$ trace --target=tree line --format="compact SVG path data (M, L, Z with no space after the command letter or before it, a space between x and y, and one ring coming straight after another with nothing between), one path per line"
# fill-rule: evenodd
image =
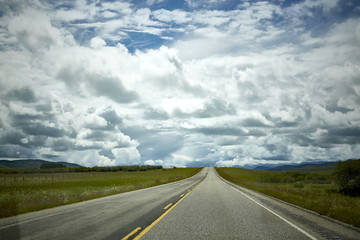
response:
M138 166L139 165L126 166L101 167L98 166L92 167L67 168L64 164L58 163L43 163L40 165L40 169L18 169L4 168L0 169L0 173L7 174L20 174L43 173L60 173L83 172L129 172L146 171L150 170L163 169L163 166L152 166L148 165Z

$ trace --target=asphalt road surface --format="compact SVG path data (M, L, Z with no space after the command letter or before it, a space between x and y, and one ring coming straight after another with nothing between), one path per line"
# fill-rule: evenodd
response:
M116 239L120 240L131 239L154 239L158 240L167 239L360 239L360 230L324 217L314 213L261 194L245 189L221 179L217 174L214 168L205 168L196 176L177 182L155 187L65 206L22 215L15 217L0 219L0 239Z
M352 228L334 221L302 209L266 196L239 187L233 184L228 183L220 178L214 169L210 167L206 179L187 196L175 207L170 211L157 223L148 230L141 238L142 240L153 239L159 240L164 239L253 239L360 239L360 234L359 229Z
M115 239L119 240L125 237L136 228L144 228L155 220L165 211L164 208L170 204L179 200L181 195L185 194L197 184L203 180L206 175L206 168L199 173L191 178L172 183L97 199L25 214L14 217L0 219L0 240L19 239L64 239L68 240L97 239Z

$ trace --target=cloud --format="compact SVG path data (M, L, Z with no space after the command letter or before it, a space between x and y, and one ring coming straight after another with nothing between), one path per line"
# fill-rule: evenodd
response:
M173 22L179 24L183 24L191 21L193 19L187 15L190 15L186 12L181 10L176 9L172 11L171 11L164 9L160 9L153 12L154 17L159 20L166 23L170 23Z
M71 36L52 26L47 15L42 12L31 9L27 9L20 15L13 18L8 25L9 33L15 36L18 42L24 47L28 50L32 52L37 52L55 47L63 44L62 40L63 41L72 44L73 40Z
M12 90L5 95L5 99L8 101L21 101L27 103L36 102L36 97L34 92L28 87L24 87L24 88Z
M107 124L116 127L114 126L120 125L122 124L123 120L112 107L108 107L98 116L100 116L107 121Z
M89 79L89 86L91 91L95 94L99 96L106 96L118 103L129 103L134 101L139 97L137 93L133 91L129 91L125 89L121 82L117 79L108 78L104 78L100 76L89 76L88 81Z
M241 4L235 1L187 1L181 4L168 1L126 2L107 2L95 3L83 1L51 2L46 3L37 1L30 3L19 1L4 2L0 8L0 157L32 157L71 161L88 166L105 165L161 164L165 166L242 166L356 158L360 152L359 132L360 74L359 50L360 30L357 1L316 1L245 2Z
M112 152L115 157L116 161L115 159L116 164L113 165L137 165L141 163L140 159L141 157L137 149L133 147L134 148L116 148L112 149Z
M205 104L199 104L198 108L193 111L189 112L186 111L189 109L184 109L184 111L179 108L175 108L174 113L175 117L186 118L190 117L203 118L209 118L218 116L229 115L235 115L236 111L235 107L231 104L225 102L225 101L218 99L212 99L208 102L203 103Z
M150 166L159 165L163 165L164 161L163 163L163 160L154 160L156 161L152 160L146 160L144 163L144 165L152 165Z
M169 118L168 114L164 111L156 109L150 107L150 108L145 111L144 118L147 119L164 120L168 119Z
M84 62L81 63L82 55L73 55L71 59L64 59L64 61L69 60L69 62L65 63L59 70L56 76L59 79L65 82L69 89L77 92L85 96L91 94L97 96L104 96L119 103L129 103L134 101L139 98L138 94L134 91L128 90L124 87L121 80L117 77L107 76L106 73L101 74L102 69L96 65L97 60L96 59ZM91 67L91 65L95 65L93 69L89 69L85 67ZM82 54L80 51L78 54Z
M232 167L234 166L243 167L249 164L254 164L255 162L253 158L246 158L242 159L238 158L235 158L231 160L221 160L217 162L216 166L219 167Z
M90 41L90 46L95 49L96 49L106 46L106 42L100 37L97 36L97 37L92 38Z
M180 135L176 135L172 133L150 132L141 133L141 137L138 137L139 144L138 149L141 154L143 161L150 160L164 160L168 158L175 152L182 148L184 141L183 137ZM129 133L130 137L133 134Z

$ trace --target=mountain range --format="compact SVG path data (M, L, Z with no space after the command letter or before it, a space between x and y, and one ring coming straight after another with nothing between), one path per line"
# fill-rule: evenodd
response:
M38 159L23 159L19 160L0 160L0 169L3 168L22 169L40 169L41 164L46 163L51 163L53 162L49 161ZM74 163L62 162L57 162L64 165L68 168L78 168L83 166Z

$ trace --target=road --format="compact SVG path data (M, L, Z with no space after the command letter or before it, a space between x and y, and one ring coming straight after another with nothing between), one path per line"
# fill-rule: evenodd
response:
M190 178L172 183L149 188L115 195L83 202L25 214L14 217L0 219L0 240L19 239L63 239L67 240L78 239L121 239L127 235L136 228L140 227L144 228L151 223L165 211L164 208L171 203L179 200L181 195L185 194L207 176L204 168L200 173Z
M359 229L354 229L345 225L334 222L334 221L302 209L266 196L250 191L227 182L219 177L213 168L210 168L206 179L188 195L175 207L170 211L157 223L146 232L140 240L157 239L155 240L170 239L259 239L360 239L360 234Z
M0 219L0 239L124 239L154 239L158 240L165 239L360 239L360 230L321 216L311 212L264 195L243 188L228 182L219 177L214 168L205 168L196 176L177 182L150 188L55 208L4 219Z

